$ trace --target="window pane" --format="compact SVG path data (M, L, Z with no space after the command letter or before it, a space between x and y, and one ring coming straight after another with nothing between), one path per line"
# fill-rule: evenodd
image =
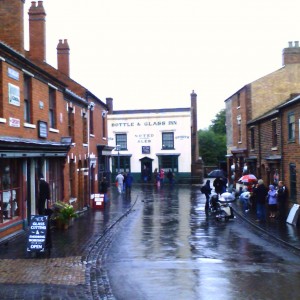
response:
M174 149L174 134L173 132L170 132L166 133L162 133L162 149Z
M116 146L119 145L120 145L120 150L127 150L127 135L125 134L116 134Z

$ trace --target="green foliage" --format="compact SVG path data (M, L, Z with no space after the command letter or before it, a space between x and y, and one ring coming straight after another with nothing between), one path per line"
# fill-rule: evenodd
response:
M206 165L212 164L213 165L218 165L220 161L224 161L227 150L226 143L226 137L225 114L225 109L222 109L216 116L209 128L204 130L200 129L198 132L199 142L199 154L203 160Z
M225 109L222 109L211 122L213 123L208 127L214 132L214 133L222 135L226 135L226 113Z
M77 216L77 214L76 214L73 206L64 202L59 201L55 203L55 208L57 211L57 219L65 223L66 223L72 218L78 217Z

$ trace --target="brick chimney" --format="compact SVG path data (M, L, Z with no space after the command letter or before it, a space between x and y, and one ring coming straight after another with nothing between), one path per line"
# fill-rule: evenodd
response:
M291 64L295 64L300 63L300 52L299 41L295 41L293 44L293 42L289 42L289 44L288 48L283 49L283 65Z
M3 42L15 50L22 54L26 53L25 52L24 47L24 15L23 17L24 9L24 4L25 0L0 0L0 41Z
M192 158L192 163L197 161L199 158L199 150L198 141L197 122L197 95L193 90L190 96L191 96L191 128L192 142L191 140L192 146L192 154L191 152Z
M68 44L67 39L64 39L64 42L61 38L57 46L57 64L58 70L68 76L70 76L70 72L69 59L70 49Z
M106 98L106 104L108 107L108 114L112 114L113 112L113 98Z
M46 23L45 18L46 14L43 5L43 1L38 1L37 6L35 1L31 1L31 6L28 13L29 15L29 48L30 46L29 52L30 58L35 59L42 61L46 61Z

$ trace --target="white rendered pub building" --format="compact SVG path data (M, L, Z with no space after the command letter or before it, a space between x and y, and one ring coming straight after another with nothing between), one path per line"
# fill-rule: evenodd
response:
M112 181L114 181L114 177L118 172L125 173L131 173L135 182L153 182L155 171L159 172L162 168L165 173L165 178L167 181L167 173L171 171L175 176L175 182L182 183L200 183L203 181L202 162L199 156L197 125L197 95L192 91L191 98L191 107L183 108L147 109L123 110L113 111L113 101L110 97L106 99L106 104L110 108L107 116L108 136L108 146L113 148L111 160Z

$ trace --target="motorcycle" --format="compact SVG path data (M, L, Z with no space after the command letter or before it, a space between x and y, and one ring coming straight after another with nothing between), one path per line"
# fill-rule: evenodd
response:
M210 198L209 205L210 203L209 211L215 216L216 220L220 221L223 220L227 221L235 218L232 207L231 208L230 203L236 201L235 197L231 194L227 192L220 195L220 196L217 194L213 194Z

